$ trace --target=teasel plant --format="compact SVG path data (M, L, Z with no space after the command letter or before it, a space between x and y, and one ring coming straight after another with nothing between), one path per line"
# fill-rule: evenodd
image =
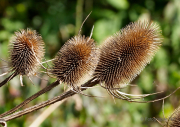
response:
M54 61L54 69L50 70L50 74L54 74L57 78L57 81L56 81L47 87L43 89L26 100L11 110L4 113L0 115L0 116L4 121L8 121L29 113L62 100L66 99L71 96L75 94L80 93L88 88L93 87L98 84L105 89L114 97L131 102L136 102L143 103L159 101L167 98L177 91L179 88L174 91L169 95L165 97L159 99L148 101L138 101L134 99L140 99L150 95L156 94L157 93L150 94L138 95L134 95L121 92L120 90L125 87L129 85L129 84L143 69L150 61L155 54L162 42L162 37L160 29L158 25L152 22L144 21L145 22L140 21L133 23L128 25L123 29L119 32L113 36L105 40L105 41L99 49L99 54L98 63L93 74L91 79L84 83L80 87L79 84L77 88L76 84L72 84L74 85L68 84L71 89L53 98L30 107L20 111L12 113L22 107L28 103L32 100L49 90L59 84L61 78L63 77L56 67L56 63L59 63ZM60 51L64 51L61 48ZM59 58L58 56L55 57ZM134 97L136 98L129 98ZM61 54L61 52L58 53Z
M100 85L105 89L114 96L124 100L133 101L126 97L129 94L122 93L122 96L125 96L124 98L119 96L115 96L114 92L122 88L121 83L129 83L145 66L149 62L151 58L155 53L160 45L162 39L159 28L156 24L147 22L142 22L138 21L127 26L122 30L114 36L106 39L102 46L99 50L99 56L96 52L94 42L91 38L85 38L79 34L68 41L65 44L60 50L55 58L53 64L53 68L49 70L49 73L54 75L57 77L57 81L46 87L30 97L20 104L14 108L0 115L1 119L3 117L5 121L8 121L15 118L46 106L69 97L86 89L95 85L104 83L106 85ZM50 90L62 82L67 84L71 89L68 91L63 93L59 96L46 101L24 110L13 114L9 116L6 116L16 111L34 99L46 92ZM84 72L92 72L94 69L94 72L91 79L79 87L77 84L80 84L80 80ZM84 62L85 66L81 64L86 58L87 62ZM152 94L142 95L144 97ZM78 69L79 65L82 69ZM86 68L90 66L89 70ZM90 57L84 57L88 55ZM127 72L121 72L125 70ZM116 79L117 77L122 79ZM147 53L143 51L148 51ZM82 25L80 29L81 31ZM83 57L79 56L83 55Z
M53 60L53 67L47 69L47 74L51 77L56 78L57 80L51 84L47 86L27 99L17 106L7 112L4 113L0 115L0 117L2 117L10 114L14 112L28 103L41 95L49 91L53 88L60 84L64 83L68 88L76 93L82 94L86 96L90 96L91 95L86 95L81 92L81 87L80 85L89 79L90 79L98 63L99 55L99 53L96 47L95 42L91 37L92 35L93 29L93 27L91 32L90 37L84 37L86 36L80 34L83 25L86 20L90 14L85 18L85 19L82 24L79 31L78 35L75 36L68 40L61 48Z
M163 104L162 108L163 112L163 118L164 116L163 121L161 121L154 117L155 120L163 127L180 127L180 106L176 108L172 114L166 119L164 113L164 101L163 99Z
M22 77L26 75L31 81L33 83L30 77L31 76L35 75L41 65L42 66L45 68L42 64L41 62L44 56L44 42L41 36L34 30L28 29L24 30L24 29L16 32L15 31L15 35L12 38L9 45L9 52L10 56L9 57L9 61L5 61L6 60L0 59L2 60L8 63L10 67L9 66L10 70L0 75L1 76L11 73L11 75L7 78L4 81L0 82L0 87L2 87L4 85L16 76L19 75L20 77L20 82L22 87L23 85L23 79Z

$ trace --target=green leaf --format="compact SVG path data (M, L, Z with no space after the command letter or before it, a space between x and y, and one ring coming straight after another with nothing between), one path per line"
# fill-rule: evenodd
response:
M108 0L106 1L114 7L118 9L126 9L124 10L128 9L129 5L129 4L127 0Z

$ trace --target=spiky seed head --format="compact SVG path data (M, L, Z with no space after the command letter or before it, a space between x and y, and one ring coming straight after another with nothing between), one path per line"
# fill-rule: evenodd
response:
M139 22L132 23L128 25L123 29L119 32L113 36L106 39L100 50L100 55L99 62L95 70L95 74L94 75L100 82L104 82L105 86L106 87L110 89L115 88L120 88L126 85L136 77L150 61L158 49L161 44L162 40L161 36L161 32L158 25L154 23L150 23L146 21L142 22L138 21Z
M77 36L76 36L67 41L60 50L55 58L54 63L53 69L51 71L59 80L65 83L74 87L78 86L87 75L91 75L93 72L97 64L98 60L98 53L96 49L94 40L84 36L79 35Z
M180 105L173 113L169 118L166 124L167 127L180 127Z
M26 30L22 30L15 32L15 35L10 43L10 57L12 70L21 75L26 75L28 76L34 74L37 69L39 66L41 61L42 61L44 54L44 43L41 36L34 30L28 29Z

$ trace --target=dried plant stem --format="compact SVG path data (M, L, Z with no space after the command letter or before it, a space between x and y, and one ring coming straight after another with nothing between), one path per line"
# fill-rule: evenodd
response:
M46 101L31 107L27 108L23 110L12 114L3 118L5 121L9 121L11 120L19 117L32 112L36 110L40 109L44 107L52 104L56 102L61 101L69 97L74 95L75 94L77 93L71 90L70 90L66 92L61 94L61 95L58 96ZM80 86L85 87L92 87L99 83L99 81L93 79L91 80L90 80L86 83ZM82 88L81 91L87 90L86 89L86 88Z
M17 73L14 72L14 73L10 75L10 76L0 83L0 87L2 87L4 85L16 76L19 74Z
M43 94L48 91L50 91L50 90L58 85L59 85L59 81L58 80L53 83L44 88L38 92L27 99L17 106L10 110L0 115L0 117L3 117L13 113L13 112L17 111L17 110L25 105L39 96Z
M25 109L21 111L17 112L5 117L3 117L4 121L6 121L6 122L19 117L32 112L36 110L40 109L52 104L56 103L56 102L64 100L76 94L77 94L77 92L70 90L66 92L65 92L60 95L48 100L33 106ZM128 99L126 98L122 99L121 97L121 100L126 100L130 102L145 103L155 102L158 101L163 100L169 97L173 94L178 90L180 89L180 87L179 87L170 94L162 98L149 101L135 101L132 99ZM89 81L82 85L81 86L81 91L83 91L87 89L88 87L92 87L95 86L95 85L100 83L100 81L96 79L92 78L94 79L89 80Z

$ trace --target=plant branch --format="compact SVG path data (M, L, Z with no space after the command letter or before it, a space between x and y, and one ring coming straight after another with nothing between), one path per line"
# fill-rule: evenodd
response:
M44 107L52 104L56 102L61 101L69 97L75 95L73 94L77 94L77 93L71 90L70 90L66 92L65 92L60 95L48 100L33 106L25 109L21 111L17 112L3 118L6 122L19 117L32 112L39 109L44 108ZM86 87L86 88L81 88L81 91L83 91L87 89L87 86L88 87L92 87L99 83L99 81L97 80L92 79L90 80L84 84L80 86L82 87Z
M3 121L7 121L6 122L19 117L32 112L38 110L47 106L66 99L69 97L74 95L78 93L72 90L68 90L70 91L65 92L60 95L48 100L38 104L30 107L18 112L12 114L8 116L1 118L5 120ZM170 94L162 98L149 101L135 101L131 99L125 99L127 98L122 99L121 97L121 100L128 100L126 101L132 102L145 103L154 102L158 101L163 100L169 97L173 94L178 90L180 89L180 87L179 87ZM89 80L89 81L82 85L81 86L81 91L83 91L87 89L88 87L92 87L99 83L99 80L97 80L93 78L94 79Z
M11 114L19 109L30 102L31 101L43 94L47 92L47 91L51 91L50 90L58 85L59 85L59 81L58 80L53 83L47 86L35 94L28 98L20 104L15 107L12 109L0 115L0 118L8 115Z
M10 75L10 76L0 83L0 87L2 87L4 85L16 76L19 74L15 72L14 73Z

